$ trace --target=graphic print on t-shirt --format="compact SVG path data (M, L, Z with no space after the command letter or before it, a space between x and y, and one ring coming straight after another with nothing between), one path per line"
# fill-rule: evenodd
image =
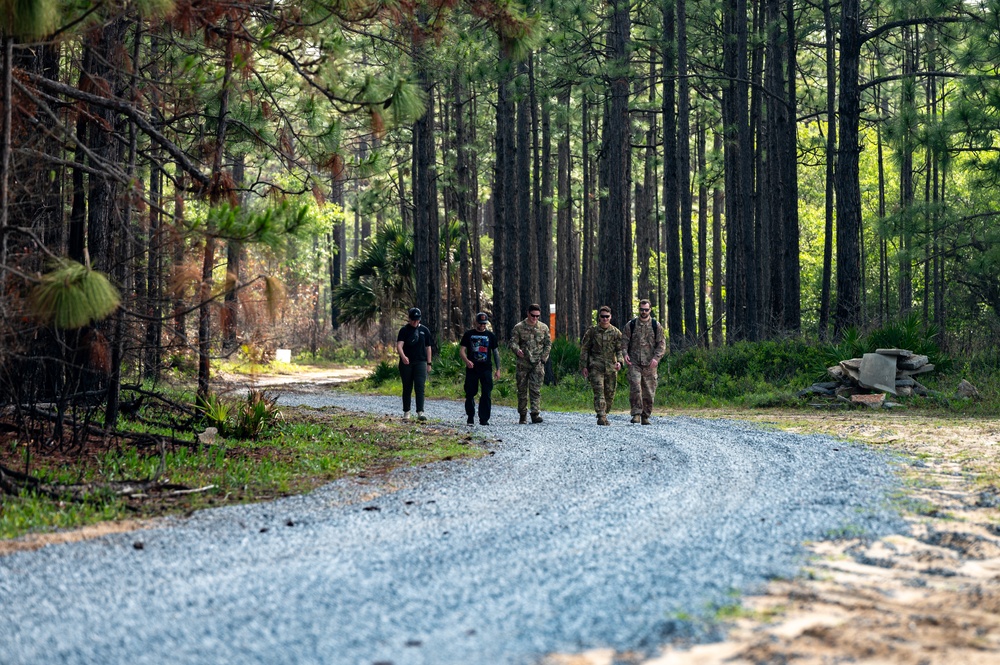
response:
M470 348L472 353L471 360L476 363L482 363L487 362L490 347L488 335L481 335L473 334L470 338Z

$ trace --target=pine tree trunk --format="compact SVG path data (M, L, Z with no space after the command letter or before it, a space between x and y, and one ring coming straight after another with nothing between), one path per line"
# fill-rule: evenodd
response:
M794 0L786 0L786 27L785 34L787 53L785 60L787 97L779 133L779 142L782 158L781 162L783 181L782 194L783 224L782 263L784 267L784 301L782 309L784 314L783 329L789 333L798 335L801 331L801 281L798 204L797 143L796 41Z
M434 106L433 87L428 73L420 69L419 78L428 100L427 109L424 115L414 123L413 131L414 175L413 189L414 199L414 254L416 305L423 313L421 321L430 331L436 347L442 331L441 315L440 266L439 254L440 242L437 209L434 131Z
M861 35L859 0L843 0L841 7L839 111L839 144L835 179L837 260L836 309L834 320L834 335L838 340L848 328L859 326L861 321L860 291L861 287L860 235L862 222L859 177L859 153L860 96L859 75Z
M241 283L243 245L239 240L231 239L227 243L227 280L232 282L224 295L223 335L223 350L232 351L237 347L237 340L239 317L239 290ZM245 155L240 154L235 156L233 166L233 181L237 188L243 188L245 176ZM242 195L240 198L242 206Z
M677 61L678 83L677 152L678 162L677 171L680 211L681 253L683 273L683 300L685 336L687 344L692 345L697 342L697 325L695 295L694 254L692 230L692 206L690 148L690 100L688 70L686 0L677 0Z
M706 144L706 132L702 115L699 111L696 126L696 155L698 180L698 276L698 313L699 317L698 330L698 345L703 346L708 346L707 291L707 260L708 246L707 242L708 188L706 183L707 167Z
M723 316L725 312L723 297L723 283L722 272L723 264L722 249L723 245L722 224L722 216L725 205L722 180L718 180L713 188L712 203L712 248L713 253L712 264L712 311L713 315L712 332L712 346L718 348L723 344ZM716 127L713 132L713 151L719 155L723 149L723 137Z
M664 249L666 265L666 323L671 350L679 348L683 340L683 292L681 258L678 177L678 154L676 106L676 83L677 65L675 36L676 30L676 11L674 0L665 0L663 7L663 93L662 102L664 154L663 196L664 216Z
M582 157L583 195L582 218L582 269L581 285L578 302L576 338L590 326L594 297L594 216L593 205L596 188L595 186L592 160L590 155L591 129L590 111L591 105L587 92L582 90L582 115Z
M514 178L515 162L515 110L513 100L513 83L514 65L510 56L510 44L501 43L500 79L498 83L498 98L496 111L495 162L493 192L494 226L493 285L494 331L501 340L508 339L512 328L519 319L518 300L518 274L519 270L516 215L517 203Z
M833 24L831 0L823 0L826 43L826 51L827 135L825 161L826 174L825 183L825 215L821 296L818 327L819 337L824 341L828 338L832 273L833 268L832 263L835 194L835 153L837 142L836 129L837 125L836 110L836 38Z
M573 251L575 245L574 241L573 208L570 186L570 118L571 91L568 86L559 96L559 105L565 109L565 120L557 149L557 192L558 202L556 214L557 233L556 280L556 334L573 340L578 337L574 333L578 319L574 298L578 290L578 279L579 273L578 258Z
M537 255L536 236L531 208L531 155L530 128L531 118L530 95L522 94L517 104L516 125L516 144L515 165L517 237L520 245L517 257L519 266L518 275L518 314L524 313L529 304L536 302L538 290L537 283ZM521 61L518 65L518 78L525 82L528 77L528 68L527 61Z
M630 21L628 0L611 0L612 15L608 33L609 55L616 73L608 83L607 121L603 129L602 154L602 166L606 175L607 197L606 215L602 215L599 231L599 248L601 260L598 265L597 298L593 305L609 305L621 320L632 311L632 281L630 256L632 251L630 236L631 223L629 213L631 122L629 111L630 86L626 73L629 65Z

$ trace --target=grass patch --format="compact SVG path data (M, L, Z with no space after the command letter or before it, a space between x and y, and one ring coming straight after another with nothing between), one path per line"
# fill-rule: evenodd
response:
M261 501L304 492L347 475L383 473L395 467L424 464L441 460L482 456L484 450L472 444L470 436L451 429L391 421L375 416L354 414L332 409L284 409L285 417L254 440L219 437L210 445L131 446L125 439L111 443L91 439L69 453L37 443L26 444L15 438L0 444L0 465L29 474L50 487L60 485L93 486L83 498L56 498L24 489L18 496L0 495L0 538L10 538L34 532L78 527L102 521L186 513L203 508ZM153 478L159 472L158 482L172 487L211 489L187 495L158 490L123 497L108 489L109 484Z

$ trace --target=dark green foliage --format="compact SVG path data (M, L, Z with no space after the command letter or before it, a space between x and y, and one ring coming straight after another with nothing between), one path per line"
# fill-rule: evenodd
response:
M232 404L213 394L209 394L197 404L197 408L203 413L206 424L217 429L221 436L245 440L256 440L281 419L281 412L277 407L277 397L268 395L265 390L250 390L243 401Z
M930 362L935 364L937 371L946 371L950 368L951 360L941 350L937 342L939 333L936 327L932 325L925 326L921 318L916 313L912 313L901 320L889 323L862 336L856 328L846 330L841 342L828 348L826 356L826 364L833 365L840 361L861 356L866 353L871 353L880 348L896 348L909 350L916 354L928 356Z
M459 354L460 346L457 342L451 342L442 344L438 353L433 362L433 377L439 380L458 381L464 380L465 372L465 366Z
M797 389L821 378L825 370L824 349L798 340L742 342L716 349L696 348L664 358L669 370L661 373L661 381L666 380L668 390L699 394L718 399L741 399L753 393L772 393Z
M207 426L214 427L222 434L227 426L228 420L232 410L231 406L225 402L216 394L210 393L196 403L196 407L203 413Z
M565 377L577 373L579 369L580 353L580 347L576 342L572 341L565 337L557 337L552 345L550 356L554 375L557 383Z
M398 377L398 368L396 364L386 360L381 360L375 367L370 376L366 379L369 384L374 387L380 386L384 383Z
M393 223L380 228L372 240L349 266L346 281L338 287L333 297L340 311L340 323L355 323L363 326L374 324L383 316L395 316L414 299L414 286L413 238L401 225Z
M225 432L226 435L240 439L256 440L269 428L281 419L281 412L276 405L277 397L268 395L265 390L250 390L247 395L246 400L238 404L235 410L233 426Z

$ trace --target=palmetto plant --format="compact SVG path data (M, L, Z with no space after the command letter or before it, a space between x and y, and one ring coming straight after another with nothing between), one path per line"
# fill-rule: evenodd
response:
M346 281L337 288L333 297L340 310L340 322L366 326L377 323L383 315L392 316L408 306L413 301L414 286L413 238L398 223L391 223L379 229L372 240L348 269Z

